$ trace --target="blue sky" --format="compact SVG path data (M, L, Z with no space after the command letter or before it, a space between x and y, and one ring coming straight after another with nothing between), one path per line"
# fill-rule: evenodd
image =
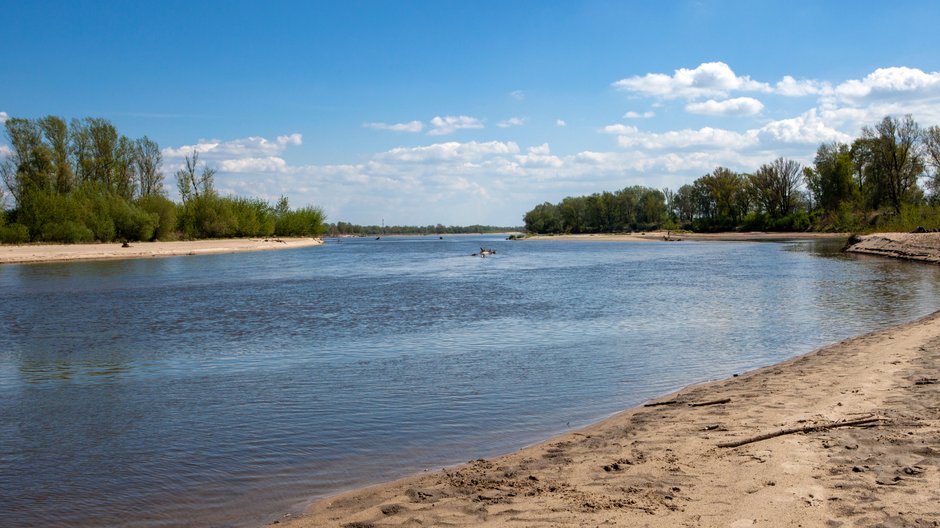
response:
M521 216L539 202L634 185L677 188L720 165L747 172L782 155L809 164L820 141L849 140L886 114L912 113L922 125L940 124L940 45L934 35L940 23L939 2L773 2L767 1L587 2L438 1L420 2L32 2L0 0L5 47L0 60L0 120L14 116L106 117L129 137L150 136L164 148L164 172L171 183L184 153L194 150L218 170L217 187L224 193L274 198L285 194L294 205L321 205L331 221L400 224L521 224Z

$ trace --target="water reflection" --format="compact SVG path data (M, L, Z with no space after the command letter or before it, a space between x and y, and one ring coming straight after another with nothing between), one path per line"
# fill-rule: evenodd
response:
M443 241L426 239L351 240L322 247L248 254L53 265L0 267L0 396L0 525L95 526L257 525L317 495L516 448L687 384L771 363L853 335L924 315L938 307L940 268L840 254L841 241L758 243L687 242L667 244L507 242L497 238L449 237ZM485 259L468 257L482 245L497 248L497 256Z

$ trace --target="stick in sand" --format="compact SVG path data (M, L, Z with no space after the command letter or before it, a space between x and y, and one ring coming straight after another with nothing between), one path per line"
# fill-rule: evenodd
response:
M725 442L717 444L718 447L727 448L732 448L781 436L798 433L804 433L829 430L834 428L866 425L885 420L877 417L869 417L867 418L849 421L839 421L816 425L811 425L784 429L752 437L737 441Z

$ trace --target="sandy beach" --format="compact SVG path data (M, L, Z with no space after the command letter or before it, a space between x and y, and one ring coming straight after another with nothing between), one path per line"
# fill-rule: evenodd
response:
M50 244L0 245L0 264L31 263L138 258L147 258L244 252L296 248L318 245L324 243L318 238L253 238L249 239L223 239L163 242L134 242L123 248L121 243L79 244Z
M868 254L926 262L940 263L940 233L879 233L859 236L856 242L847 248L846 251L855 253Z
M788 240L797 239L829 239L848 238L848 233L826 233L806 232L790 233L768 232L741 232L701 233L658 231L649 231L651 232L615 234L577 234L555 235L536 235L525 238L525 240L555 240L578 241L619 241L628 242L661 241L668 239L674 241L690 240L735 241Z
M636 526L652 527L841 526L940 526L940 344L939 312L914 322L849 339L798 358L723 380L686 388L641 407L630 409L596 424L501 457L475 461L332 497L313 504L302 517L285 516L276 525L295 527L342 526L352 528L404 526ZM761 435L772 437L731 448L722 444L744 441Z

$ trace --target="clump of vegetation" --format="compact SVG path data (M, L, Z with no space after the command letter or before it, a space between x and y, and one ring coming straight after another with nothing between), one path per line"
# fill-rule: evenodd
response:
M940 126L921 129L911 116L900 118L886 117L872 127L865 127L853 144L827 143L819 146L812 167L804 167L792 160L780 158L747 174L720 167L675 191L632 187L615 192L568 198L557 204L545 203L538 205L524 216L526 230L535 233L591 233L683 228L698 231L754 230L759 231L837 231L844 232L909 231L920 226L930 229L940 228Z
M8 192L14 207L0 214L0 243L49 242L138 241L257 236L318 236L324 231L324 215L320 209L311 206L291 212L284 197L276 206L255 198L219 196L214 188L215 169L199 162L197 151L186 157L185 168L176 173L182 203L175 203L165 196L161 151L155 141L145 137L133 140L119 134L109 121L97 118L75 119L68 124L60 117L48 116L34 120L15 118L7 119L5 126L12 153L0 162L0 205L4 204Z

